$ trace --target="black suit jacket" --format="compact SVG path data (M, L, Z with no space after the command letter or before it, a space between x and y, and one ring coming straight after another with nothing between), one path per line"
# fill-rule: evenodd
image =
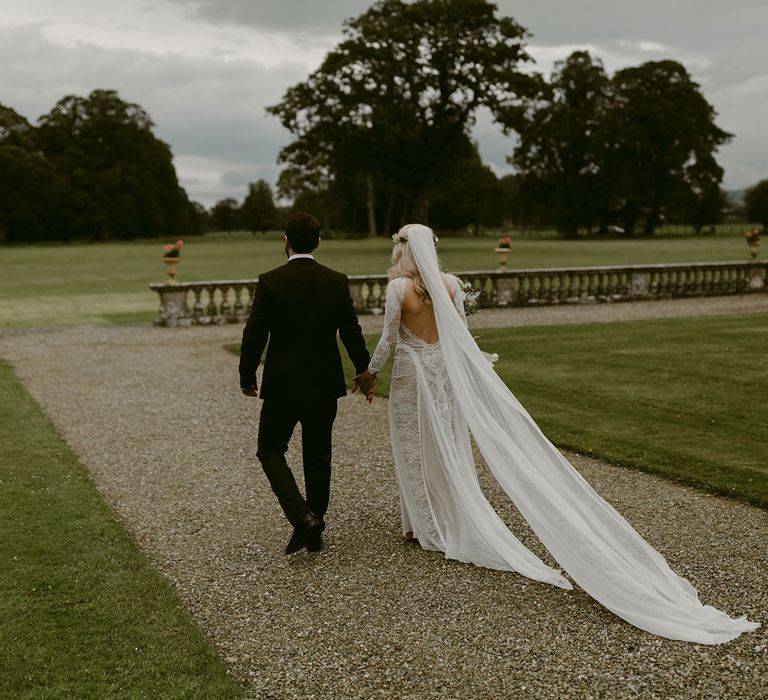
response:
M337 342L337 331L358 373L365 372L370 359L350 295L347 277L308 258L298 258L280 267L261 275L255 289L252 308L243 333L239 370L241 387L246 388L256 384L256 373L264 349L268 342L260 395L263 400L274 396L297 394L321 397L346 395L346 384Z

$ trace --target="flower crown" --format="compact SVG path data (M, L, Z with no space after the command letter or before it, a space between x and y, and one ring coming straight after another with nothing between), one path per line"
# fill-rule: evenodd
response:
M408 232L407 230L404 232L399 232L393 235L392 239L394 243L408 243ZM433 242L436 244L440 240L432 231Z

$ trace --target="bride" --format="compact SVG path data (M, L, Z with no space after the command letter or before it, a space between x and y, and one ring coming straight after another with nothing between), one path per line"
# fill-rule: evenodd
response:
M482 493L476 473L470 440L471 433L491 472L557 562L578 585L612 612L643 630L669 638L709 644L723 643L760 626L744 617L735 620L720 610L701 604L691 583L675 574L664 560L611 505L600 497L545 436L493 369L493 357L481 352L467 328L461 286L457 277L440 272L432 229L412 223L396 234L385 307L384 328L367 372L375 376L395 349L389 404L391 442L399 487L403 533L426 549L443 552L446 557L490 568L511 571L566 589L573 588L568 579L528 550L509 530Z

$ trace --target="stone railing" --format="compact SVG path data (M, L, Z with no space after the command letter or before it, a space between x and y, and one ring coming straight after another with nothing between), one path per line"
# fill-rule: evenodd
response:
M455 273L465 282L469 282L481 292L479 303L482 308L644 300L676 297L713 296L767 291L768 261L726 262L529 269L510 270L505 272L475 271ZM148 286L161 297L156 324L165 326L218 324L244 321L248 315L256 279L208 281L171 284L156 283ZM357 313L382 313L387 283L386 275L371 276L350 276L350 290Z

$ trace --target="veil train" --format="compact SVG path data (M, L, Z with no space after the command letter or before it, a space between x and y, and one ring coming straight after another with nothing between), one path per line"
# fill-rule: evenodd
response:
M672 639L711 644L727 642L760 626L744 617L736 619L711 606L702 605L692 584L673 572L663 557L650 546L611 505L601 498L549 440L495 372L455 310L440 273L431 229L415 224L408 229L409 246L432 300L445 364L459 410L494 477L557 562L589 595L620 617L643 630Z

